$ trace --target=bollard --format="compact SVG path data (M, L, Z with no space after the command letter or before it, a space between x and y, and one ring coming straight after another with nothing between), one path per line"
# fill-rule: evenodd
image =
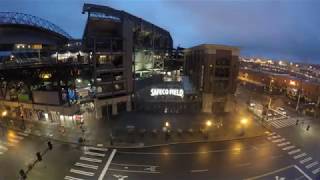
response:
M296 123L297 126L299 124L299 120L297 118Z
M310 128L310 125L308 125L306 129L308 132Z

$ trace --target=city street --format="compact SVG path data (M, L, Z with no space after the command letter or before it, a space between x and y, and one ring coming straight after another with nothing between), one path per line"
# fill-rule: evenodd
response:
M209 143L196 143L158 146L147 148L119 148L115 149L104 147L108 144L98 144L94 146L81 146L77 144L70 144L53 140L53 149L43 156L43 160L35 165L28 175L28 179L46 179L50 180L61 179L69 180L110 179L180 179L224 179L278 179L282 178L291 179L316 179L320 173L320 156L318 152L320 145L317 140L320 127L316 121L302 121L303 117L299 117L301 120L297 126L294 122L292 125L279 128L270 125L272 133L266 130L261 133L265 136L254 137L240 140L221 141ZM0 179L17 179L20 168L26 170L28 165L35 160L37 151L44 151L47 147L47 137L35 136L20 132L2 129L1 133L0 154L0 165L9 170L1 173ZM295 117L293 112L288 111L290 121ZM311 128L307 131L305 122L310 122ZM244 103L246 98L240 97L239 103ZM252 93L259 101L259 95Z
M210 179L274 179L278 176L288 179L315 179L316 175L314 175L310 169L316 169L318 166L310 161L302 163L293 158L292 149L290 149L291 144L282 145L283 137L275 133L266 133L266 136L241 140L225 141L213 143L200 143L176 145L137 149L109 149L102 147L81 147L77 145L63 144L57 142L53 142L53 150L48 152L43 158L31 171L28 175L28 179L44 179L53 180L57 179L76 180L99 179L99 177L106 180L119 179ZM27 164L36 158L35 152L46 148L46 139L36 137L24 136L22 134L14 137L25 137L13 146L8 146L8 150L0 155L0 163L7 171L1 173L1 179L16 179L20 168L26 168ZM303 151L312 154L312 150L305 150L301 148L301 152ZM1 140L2 144L6 144L7 141ZM312 161L319 157L313 156Z

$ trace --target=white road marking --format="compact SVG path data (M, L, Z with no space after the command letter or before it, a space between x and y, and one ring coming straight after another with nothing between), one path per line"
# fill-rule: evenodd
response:
M86 148L89 150L93 150L106 152L109 150L107 148L95 147L90 147L90 146Z
M131 164L117 163L111 163L112 165L125 166L129 166L144 167L158 167L160 166L152 165L138 164Z
M297 149L293 150L287 153L290 155L297 153L301 151L301 149Z
M285 146L285 145L289 145L291 143L289 142L285 142L277 145L280 147Z
M320 162L316 161L312 163L311 163L305 167L307 168L308 169L309 169L319 164L319 163Z
M30 135L29 134L21 132L17 132L17 134L21 135L26 137Z
M14 135L14 136L9 137L15 139L19 140L23 140L25 138L23 137L18 135Z
M306 153L304 153L294 156L294 159L298 159L307 155Z
M274 139L281 138L281 136L280 135L276 135L271 137Z
M98 168L98 166L94 165L81 163L77 162L76 164L75 162L75 166L82 167L86 168L93 169L97 170Z
M18 143L20 141L18 139L10 138L9 137L8 141L14 143Z
M311 172L314 174L316 174L320 172L320 168L318 168L314 170Z
M272 136L276 134L275 132L271 132L273 133L269 133L268 136Z
M191 170L191 173L196 173L207 172L209 170L207 169L203 169L201 170Z
M88 161L91 162L100 163L103 161L101 159L97 159L85 157L80 157L80 160Z
M89 172L75 169L71 169L70 172L83 175L88 176L94 176L94 173L93 172Z
M5 151L9 150L8 149L7 147L0 145L0 149L4 150Z
M284 138L280 138L282 139L278 139L271 141L275 143L286 141L285 140L287 139Z
M15 144L10 142L0 142L2 144L6 145L7 146L11 146L9 147L15 146Z
M110 171L122 172L126 172L139 173L151 174L156 173L161 173L158 171L145 171L133 170L129 170L117 169L109 168Z
M292 146L288 146L284 148L281 149L283 150L289 150L295 148L295 146L291 145Z
M84 179L72 177L73 176L65 176L64 179L67 180L84 180Z
M278 129L281 128L292 126L295 124L295 121L293 121L289 119L281 119L277 120L270 122L270 126L271 125Z
M108 159L108 161L107 161L105 166L102 171L98 179L99 180L103 180L104 177L108 169L113 158L114 157L117 150L115 149L114 148L111 154Z
M307 158L306 158L300 161L301 164L303 164L307 162L313 160L311 159L313 158L309 157Z
M104 157L105 155L106 154L92 152L84 152L85 155L96 156L100 157Z
M308 180L312 180L312 178L311 178L302 170L296 165L294 165L295 168L305 176Z
M126 176L114 174L112 175L118 179L116 180L123 180L129 176Z

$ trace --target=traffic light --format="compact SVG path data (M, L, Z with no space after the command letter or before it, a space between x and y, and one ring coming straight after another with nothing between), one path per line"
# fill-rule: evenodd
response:
M53 145L52 145L51 141L48 141L48 144L47 142L49 150L52 150L53 149Z
M37 159L38 161L42 161L42 157L40 152L38 152L36 153Z
M25 180L27 177L27 176L24 170L22 168L19 172L21 179Z

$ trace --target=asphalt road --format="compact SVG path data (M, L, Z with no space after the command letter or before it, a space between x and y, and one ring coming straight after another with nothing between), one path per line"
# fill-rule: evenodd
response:
M224 180L233 179L274 179L284 177L287 179L308 179L308 177L315 178L314 174L294 159L284 150L272 141L283 138L275 133L261 137L244 140L239 140L210 143L203 143L163 146L159 147L136 149L108 149L101 147L81 147L77 145L64 144L57 142L53 142L53 150L48 152L43 158L42 162L37 163L28 175L28 179L36 180L40 179L53 180L63 179L70 180L87 180L91 179L108 180L134 179L138 180L145 179L210 179L220 179ZM19 169L26 167L28 163L35 159L35 152L46 148L47 139L36 137L26 136L15 133L15 143L0 155L0 170L1 174L0 179L7 180L18 179L18 173ZM6 144L7 139L1 139L2 144Z

